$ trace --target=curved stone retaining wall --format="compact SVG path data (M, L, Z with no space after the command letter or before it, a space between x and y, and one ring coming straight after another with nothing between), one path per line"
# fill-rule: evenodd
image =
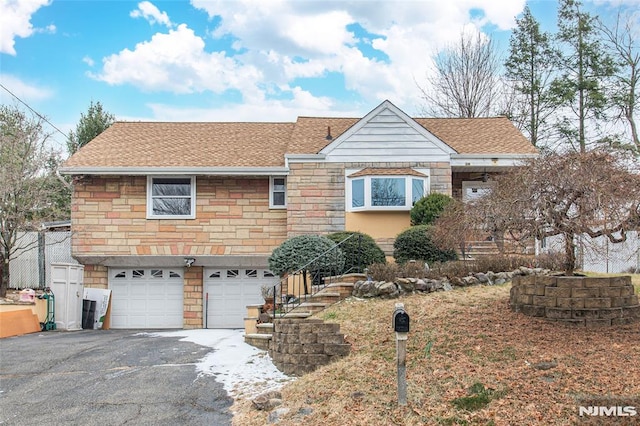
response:
M611 277L572 277L531 275L533 276L517 276L513 277L510 299L511 309L529 316L541 317L554 321L588 327L624 324L640 321L640 305L629 276Z

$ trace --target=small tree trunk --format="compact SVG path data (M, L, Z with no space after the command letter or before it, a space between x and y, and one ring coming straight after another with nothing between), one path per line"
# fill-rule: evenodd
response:
M565 273L567 276L571 276L574 274L576 262L575 250L576 246L574 242L574 234L564 234L565 244L565 257L566 255L565 264Z
M9 272L9 264L8 259L2 259L2 263L0 265L1 272L0 291L0 297L2 298L6 297L7 290L9 286L10 273Z

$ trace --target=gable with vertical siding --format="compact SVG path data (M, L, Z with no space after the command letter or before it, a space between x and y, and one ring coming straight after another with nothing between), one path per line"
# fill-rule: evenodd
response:
M354 161L377 162L433 162L448 161L451 154L456 152L432 134L425 128L389 102L387 100L341 135L320 152L326 154L326 161L333 162L349 162Z

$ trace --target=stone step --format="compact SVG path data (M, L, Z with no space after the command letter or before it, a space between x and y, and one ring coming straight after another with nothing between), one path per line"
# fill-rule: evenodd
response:
M291 312L287 313L279 313L275 315L275 319L286 318L294 318L303 319L311 316L313 315L309 312ZM273 318L274 318L273 314L269 315Z
M341 283L334 283L330 284L321 291L325 291L333 293L339 293L341 299L343 299L352 296L353 290L355 284L353 283L339 282Z
M270 335L273 331L273 323L261 323L256 325L257 330L257 334L268 334Z
M314 295L309 299L313 303L322 303L328 306L341 300L342 299L340 293L336 292L326 292L322 291Z
M304 302L294 309L293 312L297 312L298 310L311 313L312 315L323 310L328 306L330 306L330 304L310 302Z
M269 345L272 338L272 334L245 334L244 337L245 343L263 350L269 350Z

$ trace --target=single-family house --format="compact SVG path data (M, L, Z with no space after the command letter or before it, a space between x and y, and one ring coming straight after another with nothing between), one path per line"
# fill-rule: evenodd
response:
M294 122L117 122L69 158L60 171L73 176L72 225L72 254L85 268L84 286L112 289L111 328L241 328L246 305L261 302L260 285L279 281L268 269L267 260L273 249L291 236L348 230L368 233L390 254L394 237L410 225L409 212L414 202L434 190L467 200L486 189L485 175L514 166L521 160L538 154L536 149L505 117L465 119L413 118L387 100L361 118L320 117L300 117Z

